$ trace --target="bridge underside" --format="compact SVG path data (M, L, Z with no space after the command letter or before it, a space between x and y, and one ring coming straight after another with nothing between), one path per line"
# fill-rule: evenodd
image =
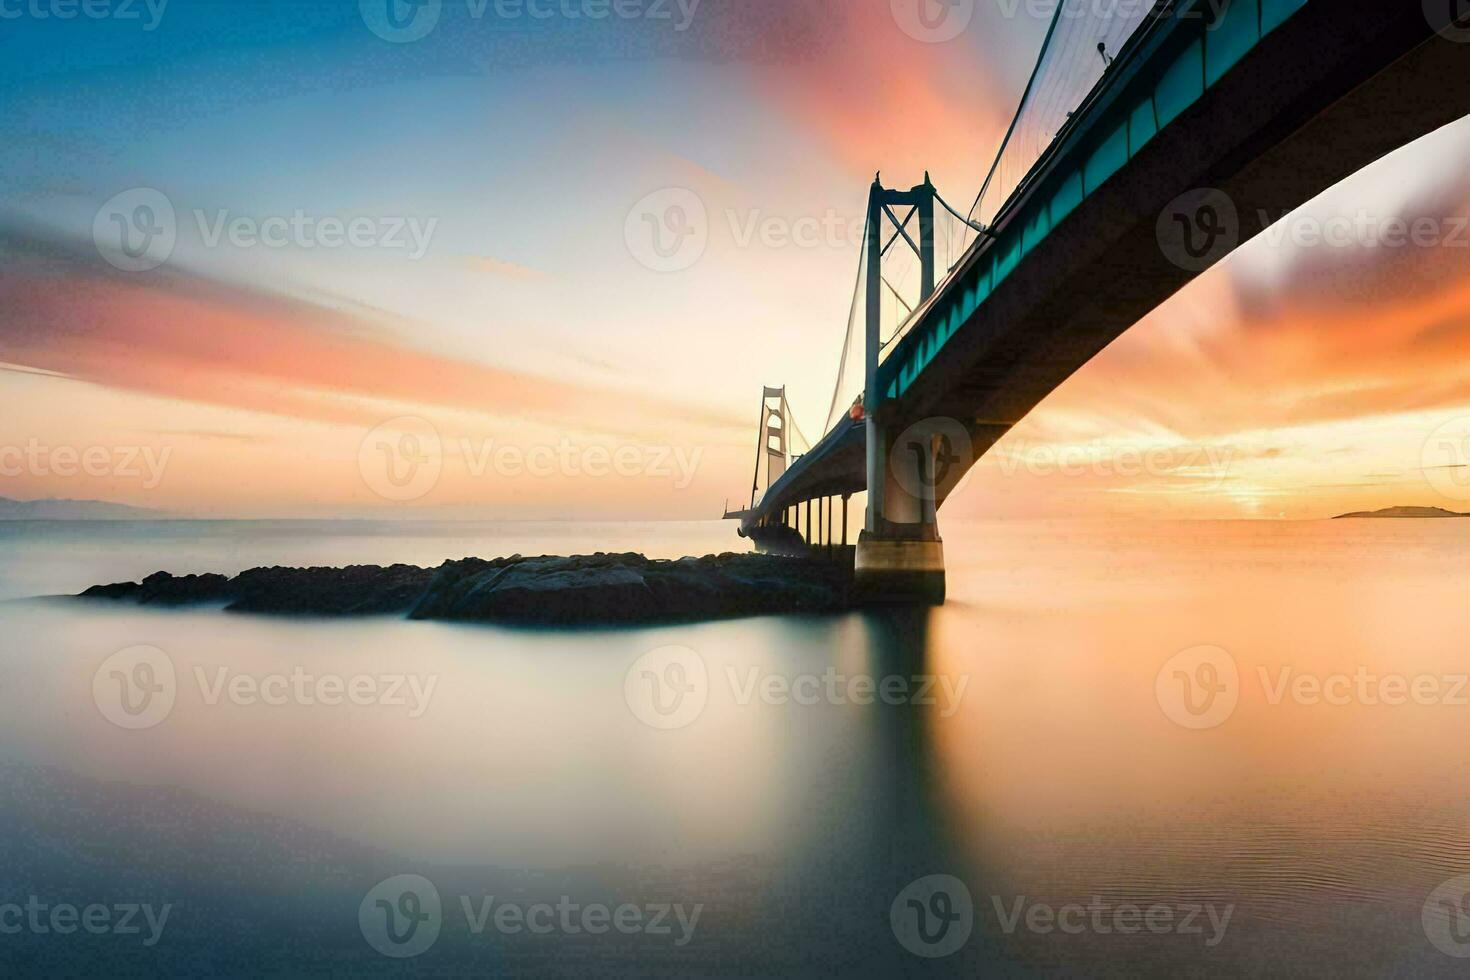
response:
M1158 218L1182 192L1209 187L1224 192L1239 210L1239 242L1249 241L1276 219L1398 148L1470 113L1470 47L1434 36L1420 3L1409 0L1315 0L1270 34L1054 228L949 338L902 394L883 403L878 416L890 434L933 417L955 420L971 434L973 452L960 457L977 460L1036 405L1100 351L1199 275L1207 265L1186 270L1166 256L1158 238ZM747 526L806 499L866 490L861 426L844 422L794 465L747 519ZM959 482L964 471L954 466L933 490L937 506ZM996 225L1000 237L1024 210L1023 200ZM926 328L922 319L910 330L911 337Z
M1199 275L1166 257L1159 240L1158 218L1181 192L1204 188L1219 189L1237 205L1241 242L1251 240L1280 217L1393 151L1470 113L1470 48L1432 35L1420 4L1379 0L1338 0L1309 4L1158 136L1046 238L950 341L903 397L885 407L893 430L930 417L955 418L969 429L976 460L1051 392L1109 344ZM963 474L955 472L935 489L941 503Z

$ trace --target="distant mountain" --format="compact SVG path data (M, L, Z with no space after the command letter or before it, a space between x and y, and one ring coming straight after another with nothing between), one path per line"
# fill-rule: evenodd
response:
M23 501L0 497L0 520L142 520L169 517L164 512L108 502L88 500L48 499Z
M1457 518L1470 517L1470 514L1455 512L1436 507L1406 506L1396 506L1374 511L1356 512L1340 515L1336 519L1381 518Z

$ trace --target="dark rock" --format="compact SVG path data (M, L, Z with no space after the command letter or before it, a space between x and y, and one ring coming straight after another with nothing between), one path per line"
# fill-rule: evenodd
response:
M435 619L448 618L451 611L482 600L485 594L493 589L502 575L524 559L517 555L510 558L489 560L470 558L446 562L435 571L432 579L409 613L411 619Z
M242 573L231 582L233 600L226 608L231 611L265 613L329 615L353 615L402 613L411 609L433 575L432 571L413 566L397 564L387 568L376 566L352 566L345 568L255 568Z
M226 576L218 574L188 575L179 577L160 571L146 577L141 583L136 600L142 604L177 605L223 601L229 597L228 587L230 581Z
M599 625L685 621L757 614L836 611L848 607L851 570L847 565L759 554L734 554L654 561L639 554L598 554L590 556L451 560L432 570L405 565L334 568L254 568L230 579L220 575L174 576L160 571L142 582L92 587L83 596L164 605L225 601L228 611L318 615L407 614L410 618L557 625Z
M84 598L116 599L135 599L141 587L135 582L126 582L92 586L79 595Z
M160 571L146 577L141 584L130 582L93 586L82 593L81 597L109 599L132 599L140 604L177 605L224 601L230 597L229 586L230 581L226 576L217 574L191 575L179 577Z
M668 561L650 560L638 554L600 554L572 558L550 557L488 561L469 559L444 564L411 614L411 618L500 621L553 624L670 622L769 613L830 611L847 607L848 571L837 566L767 555L726 555Z

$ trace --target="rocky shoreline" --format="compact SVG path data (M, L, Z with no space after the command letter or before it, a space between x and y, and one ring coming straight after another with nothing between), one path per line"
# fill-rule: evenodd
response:
M80 598L131 602L152 606L218 605L230 612L315 616L400 615L413 619L557 626L651 624L770 614L832 612L851 608L851 568L846 564L761 554L728 554L673 560L649 559L639 554L597 554L589 556L557 557L464 558L429 569L407 565L318 568L260 567L230 577L216 574L178 576L160 571L139 582L92 586Z

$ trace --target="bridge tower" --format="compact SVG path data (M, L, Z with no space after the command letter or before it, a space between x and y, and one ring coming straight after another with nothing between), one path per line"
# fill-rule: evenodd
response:
M767 472L766 486L770 487L785 473L790 457L789 426L789 410L786 398L786 390L784 386L779 388L765 387L763 391L761 425L761 443L757 457L751 497L751 507L755 508L759 486L760 469L762 461L766 462Z
M935 490L938 444L935 437L916 426L897 436L892 432L882 392L878 388L878 369L883 341L881 337L881 264L885 234L890 226L921 259L921 301L927 300L935 290L934 205L936 193L927 173L923 184L906 191L884 188L876 177L869 195L867 230L865 382L866 476L868 495L865 525L856 547L854 584L860 596L869 602L942 603L946 592L942 541L938 533ZM917 213L920 239L915 243L905 225ZM910 208L909 214L901 221L894 208Z

